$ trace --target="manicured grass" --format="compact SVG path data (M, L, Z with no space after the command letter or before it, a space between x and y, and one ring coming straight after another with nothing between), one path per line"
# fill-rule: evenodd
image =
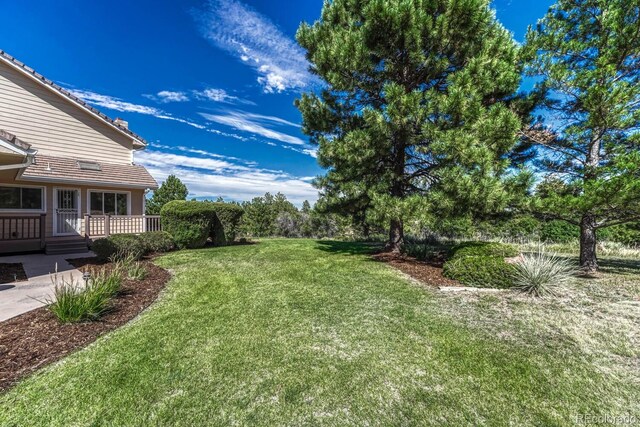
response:
M567 330L554 328L554 309L561 318L575 308L562 302L534 302L521 296L485 295L444 295L411 282L386 265L369 260L364 244L296 240L266 240L254 245L176 252L157 260L159 265L175 270L176 275L157 304L131 324L103 338L87 348L25 380L0 398L0 426L138 425L519 425L565 426L575 424L580 414L604 415L640 414L637 346L630 345L634 336L594 333L584 345ZM637 322L633 308L619 313L625 331Z

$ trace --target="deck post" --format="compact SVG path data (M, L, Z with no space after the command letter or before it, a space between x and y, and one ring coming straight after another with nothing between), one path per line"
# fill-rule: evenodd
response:
M143 214L142 217L142 231L143 233L147 231L147 219L145 214Z
M110 225L111 215L109 214L105 215L104 231L105 237L109 237L110 233Z
M85 229L84 233L85 241L88 245L90 238L91 229L90 228L90 221L91 215L89 214L85 214L84 217L84 229Z
M40 213L39 227L40 241L40 245L41 249L45 248L46 243L46 213L42 213L41 215Z

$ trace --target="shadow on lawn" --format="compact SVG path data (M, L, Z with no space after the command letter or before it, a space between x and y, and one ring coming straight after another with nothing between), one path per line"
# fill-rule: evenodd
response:
M611 258L602 258L598 260L600 267L600 271L604 273L614 274L621 275L636 275L640 274L640 260L633 259Z
M344 241L322 240L317 240L316 242L320 250L335 253L355 255L369 255L378 252L383 248L383 244L376 242L352 242Z

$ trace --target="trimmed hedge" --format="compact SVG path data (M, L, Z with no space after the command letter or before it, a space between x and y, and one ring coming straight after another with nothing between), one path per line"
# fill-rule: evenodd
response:
M172 201L163 206L161 213L162 221L164 230L171 234L179 248L198 248L204 246L209 237L215 245L224 245L234 240L240 220L244 212L243 208L238 205L220 202L198 201Z
M145 246L147 253L155 253L153 252L161 253L168 252L174 250L176 246L174 239L171 234L165 231L157 231L153 232L148 232L140 234L139 237L141 239Z
M168 203L163 206L161 210L162 223L165 231L172 235L178 248L199 248L204 246L211 233L214 224L217 220L215 207L213 203L198 201L190 201L176 200Z
M220 202L208 202L214 207L216 218L213 223L210 233L210 237L215 245L225 245L235 240L241 217L244 213L244 209L240 206L235 204Z
M91 244L91 249L96 255L99 260L105 261L114 256L122 257L122 258L130 256L137 260L141 259L147 252L144 244L140 238L134 234L120 234L104 238L98 239Z
M518 249L512 245L495 242L484 242L470 241L461 243L453 247L450 252L450 259L478 256L485 257L500 257L504 258L509 257L514 257L520 254L519 253Z
M138 235L134 234L121 234L95 240L91 245L91 249L96 255L99 260L105 261L114 256L123 257L131 256L138 261L145 255L152 252L166 252L175 249L175 244L170 234L165 232L149 232Z
M456 280L465 285L469 286L485 288L509 288L513 286L513 277L515 270L514 266L505 262L504 257L498 256L468 256L464 257L458 257L446 262L443 267L443 275L448 278Z
M106 261L113 255L118 251L118 249L113 241L109 238L100 238L92 242L90 248L96 255L97 258L101 261Z
M443 266L443 275L448 278L456 280L465 285L469 286L487 288L508 288L513 286L513 275L515 270L514 266L505 262L505 258L517 256L519 252L515 246L496 242L484 242L471 241L458 244L450 250L449 259Z

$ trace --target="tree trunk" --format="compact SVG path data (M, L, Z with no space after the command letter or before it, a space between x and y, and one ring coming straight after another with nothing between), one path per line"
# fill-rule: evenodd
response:
M406 143L405 145L406 136L400 133L396 133L394 137L393 168L394 178L391 190L391 196L397 199L403 199L405 196L404 189L405 167L406 158L405 151ZM389 233L389 240L386 246L386 250L395 253L400 253L404 244L404 232L402 218L391 218Z
M580 267L587 273L593 273L598 270L598 266L596 252L596 223L595 218L592 214L587 214L582 217L580 227Z
M590 213L583 213L580 225L580 265L585 273L593 273L598 270L598 266L596 254L596 219L594 215ZM596 179L596 171L600 163L600 159L601 141L603 133L600 129L594 129L592 137L590 141L586 159L586 166L584 178L585 184Z
M393 219L390 223L389 240L386 246L386 251L394 253L400 253L404 244L404 237L403 224L402 220L397 219Z

